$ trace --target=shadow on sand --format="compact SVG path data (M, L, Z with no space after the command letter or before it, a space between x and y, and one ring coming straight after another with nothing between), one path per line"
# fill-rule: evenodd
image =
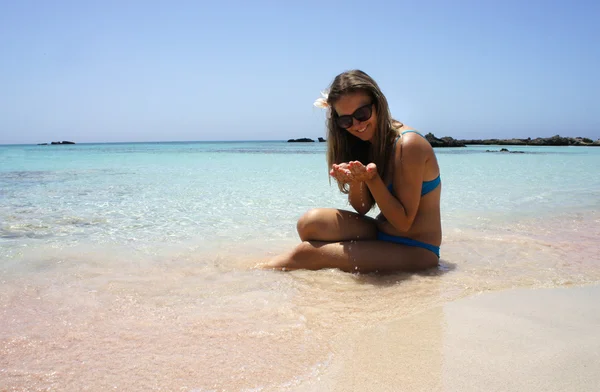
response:
M354 274L356 282L362 284L368 284L376 286L393 286L402 281L410 281L414 276L431 277L442 276L456 269L456 264L450 262L442 259L440 261L437 267L415 272L404 272L400 271L390 272L382 272L364 273L366 274L358 273Z

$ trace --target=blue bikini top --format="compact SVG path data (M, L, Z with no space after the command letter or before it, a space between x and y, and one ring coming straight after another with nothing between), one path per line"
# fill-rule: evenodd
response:
M429 181L425 181L422 183L421 196L425 195L432 191L440 185L441 181L440 174L438 177L434 179ZM401 133L395 140L394 145L393 151L395 151L396 144L403 134L411 132L419 135L425 137L418 132L412 130L408 130ZM389 191L394 195L393 185L393 181L388 187Z

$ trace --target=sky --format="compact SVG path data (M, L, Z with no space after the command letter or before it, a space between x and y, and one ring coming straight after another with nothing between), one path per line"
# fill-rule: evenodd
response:
M0 144L26 144L65 140L91 142L246 140L285 140L292 138L325 136L325 112L312 104L339 73L358 68L372 76L388 99L393 117L422 132L457 138L493 138L567 136L600 137L600 2L593 0L518 0L322 1L285 2L281 1L136 1L62 1L0 0Z

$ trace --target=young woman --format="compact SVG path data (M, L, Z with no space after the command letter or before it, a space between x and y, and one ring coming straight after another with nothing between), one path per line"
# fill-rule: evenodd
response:
M268 263L268 267L285 270L335 268L351 272L393 271L398 270L411 271L437 267L439 260L439 248L442 237L440 210L441 181L439 167L432 147L422 135L391 117L387 100L374 80L363 71L353 70L338 75L331 84L328 95L320 100L320 105L328 109L327 159L331 175L337 182L340 191L348 195L349 202L356 212L334 209L311 209L298 220L297 229L302 243L289 253L277 257ZM376 203L381 212L376 219L365 215Z

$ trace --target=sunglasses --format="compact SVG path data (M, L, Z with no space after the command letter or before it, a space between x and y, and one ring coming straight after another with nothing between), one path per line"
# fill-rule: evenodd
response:
M341 128L346 129L350 128L353 124L353 118L355 118L358 122L362 122L366 121L370 119L372 115L372 110L373 102L363 106L357 109L350 115L344 115L336 117L336 124Z

